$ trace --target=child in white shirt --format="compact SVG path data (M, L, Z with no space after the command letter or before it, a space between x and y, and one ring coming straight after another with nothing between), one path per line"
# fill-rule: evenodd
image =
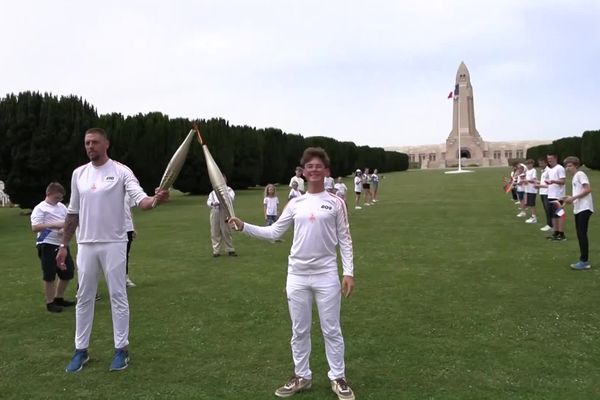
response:
M263 202L263 206L264 216L268 227L277 221L278 213L278 207L279 201L276 195L276 187L272 184L268 184L265 188L265 196Z

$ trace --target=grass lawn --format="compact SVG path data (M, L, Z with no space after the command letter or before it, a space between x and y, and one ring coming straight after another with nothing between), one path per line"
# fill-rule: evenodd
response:
M578 259L578 249L570 208L566 233L568 241L560 243L546 241L539 225L531 226L516 217L516 207L501 190L501 179L509 170L489 168L462 175L446 175L439 171L413 171L386 175L381 184L380 202L376 206L350 211L357 289L352 298L343 300L342 318L346 347L347 377L358 399L591 399L600 398L600 347L596 342L600 334L600 264L590 271L571 271L567 266ZM235 234L237 257L211 257L206 197L181 196L151 212L134 212L138 236L132 248L130 277L139 285L129 290L131 309L131 366L122 373L108 373L113 350L111 321L106 287L102 281L90 351L92 359L81 372L73 375L63 372L73 352L74 311L51 314L44 309L40 269L28 218L15 209L0 209L0 255L4 282L0 307L0 399L275 399L273 391L293 373L289 344L290 325L283 291L291 236L289 232L282 243L268 243ZM335 399L329 388L323 344L317 320L313 329L313 389L295 396L299 399ZM236 213L249 222L262 223L262 191L252 190L237 193ZM593 215L590 229L592 262L600 263L600 220ZM600 172L591 172L592 188L600 188ZM280 190L280 200L287 196L287 190ZM71 285L67 298L75 296ZM595 194L600 209L600 191Z

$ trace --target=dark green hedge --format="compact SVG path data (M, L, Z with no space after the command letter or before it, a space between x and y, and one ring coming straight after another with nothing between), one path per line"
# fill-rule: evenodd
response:
M600 169L600 129L595 131L587 131L583 133L581 145L581 153L582 163L589 168L594 169Z
M553 141L554 150L558 158L559 163L562 163L565 158L569 156L575 156L581 159L581 145L582 137L566 137Z
M541 158L545 159L548 154L554 152L554 144L547 144L545 145L540 145L529 148L526 153L526 159L533 159L537 166L537 161Z
M326 137L304 137L300 135L285 133L276 128L258 129L247 126L232 126L224 119L195 120L179 118L172 119L159 112L126 116L117 113L98 115L93 106L76 96L62 97L25 91L18 95L11 94L0 100L0 179L6 180L6 191L14 202L25 208L30 208L43 199L45 188L50 181L59 181L69 190L71 174L75 167L88 161L83 147L83 134L88 128L96 126L103 128L108 132L111 145L109 152L110 157L127 165L133 170L146 192L152 193L160 181L166 165L195 121L198 125L211 152L233 188L243 188L270 183L288 183L305 147L318 146L325 148L330 156L332 176L349 175L357 168L377 168L380 172L399 171L408 169L408 158L406 154L339 141ZM180 175L174 186L184 192L197 194L208 193L211 189L201 146L194 144Z

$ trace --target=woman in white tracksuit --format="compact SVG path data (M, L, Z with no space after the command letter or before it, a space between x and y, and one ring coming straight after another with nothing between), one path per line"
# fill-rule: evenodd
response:
M259 226L246 223L237 218L232 218L231 223L250 236L272 241L280 238L290 226L294 225L294 237L288 260L288 272L286 289L293 334L291 341L292 352L295 369L294 377L274 393L280 397L289 397L301 390L310 389L312 382L312 373L309 366L309 358L311 350L310 334L313 297L316 302L325 343L326 354L330 369L328 373L332 389L341 400L354 400L354 394L345 381L344 344L340 323L340 313L341 293L348 297L354 288L353 269L353 252L346 207L343 200L335 195L326 191L324 187L324 176L329 167L329 158L322 148L306 148L302 158L302 164L308 184L308 190L305 195L290 200L277 221L272 226ZM340 280L338 276L336 246L339 244L344 276L340 287Z

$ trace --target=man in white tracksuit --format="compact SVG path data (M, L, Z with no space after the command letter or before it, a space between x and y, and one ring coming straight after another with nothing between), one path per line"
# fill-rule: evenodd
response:
M311 347L310 335L313 297L316 302L325 343L326 354L330 370L328 374L332 389L341 400L354 400L354 393L345 381L344 344L340 323L340 311L341 293L348 297L354 288L353 269L353 253L347 212L344 200L324 189L324 176L329 167L329 158L322 148L309 148L304 151L301 163L304 168L304 175L308 183L308 190L305 195L290 200L277 221L270 226L264 227L245 223L237 217L230 220L238 229L251 236L272 241L280 238L290 226L294 225L294 237L288 260L288 272L286 288L293 333L291 343L295 372L294 377L283 386L277 389L275 394L280 397L288 397L302 390L309 389L312 384L312 373L309 366ZM339 243L344 277L340 288L340 280L338 274L336 247Z
M168 199L168 191L157 189L154 197L147 196L131 170L124 165L110 159L107 154L109 143L105 131L99 128L92 128L85 132L85 148L90 162L73 170L70 201L64 225L63 243L59 247L56 259L59 266L64 265L69 241L77 229L77 241L78 245L77 264L79 289L76 312L75 354L66 369L67 373L80 371L89 359L88 348L93 323L95 300L99 276L103 271L110 296L115 350L115 354L110 366L111 371L124 370L128 365L129 306L126 289L126 258L127 236L125 225L124 197L126 192L140 209L147 210L152 208L154 199L160 202Z

